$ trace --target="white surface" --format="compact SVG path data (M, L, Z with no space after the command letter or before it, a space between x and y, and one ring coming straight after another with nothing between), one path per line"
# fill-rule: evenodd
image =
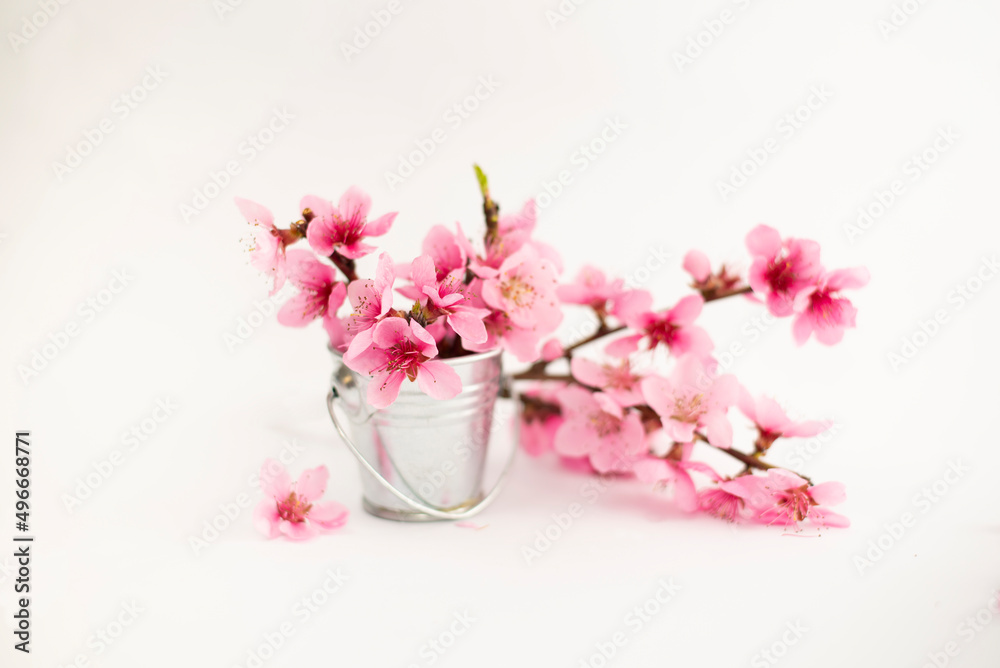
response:
M100 666L246 666L249 652L290 618L295 632L266 666L430 666L422 647L466 610L477 620L435 664L451 666L578 666L619 632L628 640L608 666L749 666L796 621L809 629L779 662L789 666L920 666L953 639L960 651L949 666L994 667L1000 654L1000 619L969 637L958 627L1000 588L1000 513L997 502L997 278L960 309L948 296L1000 248L996 206L998 7L991 2L928 2L886 40L876 26L893 12L892 2L587 2L553 30L545 16L558 2L402 2L402 12L349 64L339 46L387 3L269 3L247 0L222 19L209 3L103 1L68 3L20 51L2 50L0 308L3 313L3 432L33 430L34 654L15 653L5 630L0 665L65 666L79 655ZM732 368L753 389L774 394L798 415L836 419L838 433L800 468L818 480L844 480L853 527L811 539L680 516L659 493L618 483L587 509L541 557L528 566L520 549L581 496L581 479L549 461L519 460L510 487L474 530L444 524L406 526L370 518L361 511L357 470L329 426L322 400L331 367L320 328L289 332L270 318L231 353L224 340L267 294L235 241L246 232L231 198L250 196L290 221L300 196L312 192L334 198L354 182L373 194L375 212L401 211L386 249L407 256L433 222L479 224L472 161L485 165L501 205L511 210L566 168L574 181L542 214L538 235L560 247L571 271L589 261L632 276L659 248L673 257L645 283L665 306L685 292L680 260L689 247L703 248L715 260L743 261L742 237L758 221L820 241L828 266L869 265L873 283L855 296L859 325L837 348L792 348L788 320L750 340L756 310L738 301L709 305L703 318L720 350L740 341L747 350ZM304 448L291 469L327 463L332 472L329 496L350 505L352 518L344 530L305 545L260 539L247 512L196 557L188 540L241 492L254 495L247 478L289 438ZM826 86L833 96L725 203L715 187L750 150L779 135L776 122L808 99L810 86ZM179 406L74 513L61 500L167 397ZM850 244L842 226L895 178L905 179L905 192L865 234ZM413 176L391 193L382 175L438 126L448 138ZM736 18L690 67L679 73L672 54L726 7ZM242 169L209 207L186 225L178 209L230 159ZM895 371L886 356L940 308L949 319L912 361ZM51 166L106 116L114 131L61 182ZM81 330L38 376L23 384L16 368L72 321ZM907 511L917 523L862 576L853 560ZM960 137L928 172L911 182L903 165L948 126ZM331 567L351 579L302 625L291 606L321 585ZM239 144L266 125L276 105L295 116L273 143L248 163ZM573 153L616 117L629 127L582 173ZM493 77L500 87L457 129L443 115L476 88L478 77ZM625 615L657 593L660 578L672 578L681 591L639 630ZM145 610L100 654L88 640L134 599ZM91 321L77 308L123 268L135 278ZM912 497L947 472L952 459L972 467L925 513ZM168 76L124 119L111 106L158 65ZM7 34L38 9L34 1L5 2L0 23ZM0 540L13 534L11 493L0 495ZM10 624L12 578L1 575L3 620ZM3 455L3 490L10 489L12 461Z

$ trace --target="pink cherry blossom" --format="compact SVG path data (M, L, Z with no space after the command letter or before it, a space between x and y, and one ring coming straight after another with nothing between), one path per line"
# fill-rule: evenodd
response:
M796 297L814 284L821 271L819 246L815 241L794 239L783 240L775 229L765 225L758 225L747 235L746 244L754 259L749 272L749 281L754 293L764 298L771 313L780 317L791 315Z
M625 292L623 279L608 280L603 271L595 267L587 265L581 269L572 283L559 285L557 289L557 295L562 302L589 306L600 313L605 314L607 310L607 303Z
M491 313L489 309L477 307L468 292L468 288L463 281L465 273L464 269L456 269L439 280L433 259L428 255L421 255L411 264L411 278L417 293L412 298L428 302L436 312L447 316L447 324L466 342L479 345L487 340L487 332L482 320Z
M388 314L392 307L392 289L395 278L395 272L393 262L387 253L382 253L379 258L374 279L359 279L351 282L347 289L347 296L353 310L346 320L346 336L353 337L351 343L355 348L355 354L368 347L371 341L371 330L377 322Z
M572 357L571 362L571 371L574 378L585 385L602 390L623 406L633 406L645 403L640 388L642 377L632 370L630 361L626 358L613 363L600 364L581 357Z
M251 266L274 279L270 295L276 294L284 284L286 279L286 261L285 252L286 242L280 230L275 227L273 215L267 208L249 200L237 197L235 201L242 215L253 227L253 246L249 249Z
M814 332L819 342L826 345L834 345L842 340L846 328L854 328L857 310L849 300L840 296L839 290L865 287L871 278L867 269L861 267L834 271L823 275L815 286L802 292L796 300L795 308L798 313L793 323L793 336L799 345L804 344Z
M755 399L741 386L738 401L738 407L743 414L755 423L758 433L756 445L757 450L764 452L779 438L809 437L817 435L829 428L830 423L822 421L807 421L798 423L791 420L775 400L765 396L761 396Z
M505 259L494 278L487 279L482 282L481 295L486 304L493 309L504 312L513 324L522 328L532 329L542 336L553 332L562 320L562 315L555 292L556 284L556 271L550 262L542 257L533 249L525 247Z
M703 252L696 250L691 250L685 256L683 262L683 269L690 274L696 283L705 283L712 273L711 265L708 257Z
M689 471L697 471L709 476L712 480L717 480L719 476L706 464L685 459L662 458L647 456L635 463L634 470L637 479L646 483L655 483L662 486L672 484L674 491L674 500L681 509L687 512L692 512L698 509L699 503L697 492Z
M347 258L356 259L364 256L376 249L362 242L363 238L381 236L388 232L397 214L391 212L371 221L366 220L372 204L370 197L358 187L352 186L342 196L337 206L319 197L308 195L301 200L300 209L310 209L314 216L309 223L307 230L307 238L311 246L319 255L328 256L335 252Z
M321 317L325 323L336 318L336 313L345 299L346 289L343 283L336 280L336 272L334 268L324 263L306 250L294 249L287 252L287 268L289 281L299 289L298 293L281 307L277 316L279 322L283 325L297 327L305 326L317 317Z
M675 356L689 353L699 356L706 356L715 347L705 330L693 324L701 312L704 301L700 295L690 295L681 299L673 308L659 312L646 311L638 313L630 312L625 320L626 324L639 332L612 341L606 348L606 353L623 358L639 350L640 343L644 342L647 349L651 350L663 345Z
M395 401L404 380L416 381L421 391L436 399L450 399L455 397L462 388L461 381L456 372L444 362L434 359L438 353L434 338L415 320L408 322L403 317L388 317L379 321L373 329L371 345L360 351L356 351L354 341L343 358L346 365L359 373L372 376L367 393L368 402L375 408L386 408Z
M719 487L723 490L740 497L744 500L753 518L764 524L778 524L788 527L806 521L818 526L843 528L851 525L847 518L821 506L840 504L846 497L843 483L829 482L811 486L808 481L793 473L782 469L769 469L765 475L744 475L730 481L720 482Z
M668 379L657 375L649 375L641 382L641 390L649 406L660 416L665 434L678 443L693 442L695 430L700 427L705 428L708 441L714 446L727 447L732 445L732 427L726 416L729 407L736 403L740 387L735 377L729 374L713 377L701 359L693 355L680 357Z
M631 470L632 463L646 450L644 429L639 414L631 410L626 410L606 394L591 392L575 384L560 391L558 397L565 419L556 432L554 446L557 453L571 457L588 456L591 464L599 472L626 472Z
M266 459L260 471L260 485L265 497L257 506L254 513L254 526L269 539L283 535L294 540L307 540L322 531L329 531L343 526L347 522L348 510L342 504L332 501L320 504L319 500L325 492L329 474L326 466L305 470L294 485L287 471L281 463L272 459Z

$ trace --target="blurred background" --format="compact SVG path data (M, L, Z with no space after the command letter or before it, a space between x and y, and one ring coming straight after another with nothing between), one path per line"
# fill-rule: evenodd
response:
M988 2L850 1L825 5L774 0L653 2L590 0L287 2L216 0L172 2L9 0L2 9L0 140L0 313L4 314L0 403L6 433L32 430L35 651L16 665L169 666L196 654L205 665L314 665L326 659L360 665L602 665L742 665L922 665L955 642L949 665L983 668L1000 656L1000 623L961 626L997 597L1000 518L996 497L998 233L996 197L1000 53L996 40L1000 7ZM690 247L742 270L748 266L743 237L758 222L820 242L826 267L868 266L873 282L850 296L859 309L858 324L838 347L793 346L789 320L771 321L742 299L710 304L700 319L745 386L778 397L793 416L834 420L827 440L787 445L776 461L847 485L851 528L808 539L682 516L662 493L614 484L533 564L521 552L581 495L582 480L546 460L519 459L506 494L477 521L483 530L394 525L362 514L357 470L332 431L322 403L332 366L320 326L292 331L278 326L266 284L248 265L236 195L260 201L287 225L304 193L335 199L355 184L371 193L374 213L401 212L382 248L410 260L431 224L480 229L481 209L472 163L483 165L503 212L538 199L538 237L561 250L569 278L586 262L628 278L667 306L689 291L680 261ZM264 458L288 452L293 472L325 462L332 470L329 495L353 511L345 530L303 546L259 539L240 500L259 498L250 480ZM681 592L638 630L623 619L673 577ZM351 578L305 620L294 609L340 567ZM443 652L423 650L465 610L479 620ZM9 626L13 602L11 561L0 561L0 611ZM133 600L145 611L109 643L99 637ZM234 503L238 511L204 550L191 541ZM265 659L259 650L288 617L295 632ZM796 622L810 629L779 653L773 647ZM561 331L569 340L587 324L584 313L568 315ZM12 494L2 494L0 526L13 526ZM897 537L892 529L907 512L917 519Z

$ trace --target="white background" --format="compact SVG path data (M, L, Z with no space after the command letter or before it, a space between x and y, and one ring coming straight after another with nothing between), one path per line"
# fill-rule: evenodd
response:
M893 14L893 2L588 2L552 27L557 1L488 3L403 0L391 23L349 62L340 48L388 2L245 2L221 16L210 2L71 1L16 50L10 39L40 7L31 0L12 0L3 7L0 256L2 330L3 490L11 489L14 429L31 429L33 446L33 654L28 658L12 650L12 559L2 560L3 666L118 666L238 666L287 620L295 629L268 666L429 666L425 643L446 633L456 612L476 619L435 666L579 666L619 632L627 639L608 666L765 666L759 655L797 622L807 630L778 663L790 666L919 666L954 640L960 668L998 665L1000 620L970 636L958 627L1000 588L1000 512L997 501L997 298L1000 282L984 265L1000 248L996 206L998 7L986 1L908 3L915 12L888 36L878 26ZM484 165L503 210L514 210L565 169L573 182L541 212L537 235L561 249L570 273L587 261L642 281L665 307L687 292L680 259L691 246L745 268L744 234L759 221L821 242L827 267L867 265L874 279L854 295L859 323L836 348L793 346L787 319L750 334L760 310L738 299L709 305L702 318L721 351L743 344L731 368L750 389L778 396L795 416L833 419L839 428L800 468L815 479L846 482L851 529L798 535L680 515L661 492L617 482L530 565L521 551L576 501L584 480L547 459L518 461L509 488L472 531L448 524L402 525L369 517L361 510L359 473L328 422L322 400L332 367L320 327L287 331L270 316L239 346L225 342L267 293L238 242L247 229L231 200L237 195L263 202L286 224L306 192L335 199L352 183L371 192L375 213L401 211L385 249L408 260L432 223L479 228L480 205L470 163ZM329 496L350 506L346 528L306 544L264 540L252 529L249 509L198 555L189 541L240 495L259 498L247 479L292 438L303 450L290 467L330 466ZM391 191L384 176L438 126L447 138L414 174ZM716 184L772 136L780 148L725 201ZM844 228L897 178L906 189L863 234L850 240ZM338 567L350 580L303 624L292 608ZM179 210L232 159L241 172L187 223ZM610 118L628 126L584 172L572 157ZM121 437L167 398L179 406L137 449L127 452ZM64 499L116 449L125 458L88 498L68 511ZM106 117L114 127L73 171L58 176L54 166ZM660 578L673 579L680 592L638 631L625 615L657 594ZM276 107L295 118L250 162L239 145L266 126ZM682 69L673 57L726 9L733 21ZM481 76L500 84L458 128L444 120L447 110L474 92ZM17 369L72 323L79 333L26 382ZM959 137L916 181L902 171L948 127ZM888 358L940 310L946 320L912 358L894 368ZM124 119L111 106L156 67L167 75ZM809 99L812 86L831 93L790 138L775 125ZM93 641L134 600L144 611L108 648ZM913 500L956 462L968 468L933 505ZM132 279L97 315L83 309L123 269ZM855 559L880 539L891 548L861 573ZM14 534L12 493L3 492L1 540ZM885 532L907 512L916 520L897 540ZM658 252L672 257L649 275L640 271ZM797 445L776 445L776 460L788 464ZM959 284L980 289L969 302L955 297ZM575 312L566 319L566 332L585 319Z

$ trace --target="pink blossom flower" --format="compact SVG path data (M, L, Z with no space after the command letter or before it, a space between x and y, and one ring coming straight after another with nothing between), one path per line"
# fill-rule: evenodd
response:
M843 339L845 328L854 328L857 310L849 300L840 296L839 291L845 289L861 288L869 283L870 275L867 269L859 267L834 271L823 275L813 287L800 293L796 301L795 309L798 313L793 323L793 336L799 345L804 344L815 331L818 342L827 345L834 345Z
M685 256L683 262L683 269L689 273L697 284L704 283L712 275L711 265L708 257L703 252L696 250L691 250Z
M371 330L377 322L388 314L392 307L392 287L395 279L394 264L387 253L382 253L379 258L374 279L359 279L351 282L347 289L347 295L352 307L352 313L348 316L346 324L347 335L353 338L351 343L355 348L355 354L371 344Z
M554 446L557 453L571 457L588 456L593 467L600 472L626 472L631 470L632 463L646 450L644 430L639 414L632 410L627 411L605 393L595 393L575 385L564 388L558 395L565 420L556 432Z
M416 381L421 391L436 399L450 399L456 396L462 388L461 381L456 372L444 362L434 359L439 354L434 339L415 319L408 322L403 317L388 317L379 321L373 329L371 346L357 352L354 340L343 359L349 368L372 377L367 393L368 402L375 408L386 408L395 401L404 380Z
M698 509L699 501L695 486L689 471L698 471L716 480L720 477L708 466L702 463L683 459L662 458L647 456L635 463L634 470L637 479L646 483L655 483L662 486L672 484L674 489L674 500L680 508L686 512L692 512Z
M237 197L235 201L242 215L253 227L253 245L250 249L250 262L255 269L274 278L270 295L276 294L284 284L286 279L286 262L285 251L286 243L280 231L275 227L272 213L266 208L252 201Z
M613 299L625 292L623 279L617 279L610 282L601 270L592 266L583 266L572 283L559 285L557 289L557 296L564 303L579 304L589 306L602 314L607 314L607 302Z
M611 342L606 348L606 353L620 357L625 357L637 351L644 340L647 349L651 350L661 345L666 346L673 355L681 355L689 353L699 356L706 356L715 347L705 330L693 324L701 312L704 301L699 295L691 295L681 299L673 308L660 312L629 313L625 321L628 326L639 331Z
M307 238L312 248L320 255L328 256L335 252L347 258L354 259L362 257L376 249L362 242L364 238L384 235L391 227L397 213L389 213L369 222L367 217L371 207L371 198L357 186L352 186L342 196L337 207L327 200L311 195L302 198L300 205L301 210L310 209L315 217L310 220L307 230Z
M318 502L325 492L329 474L326 466L305 470L294 485L286 469L276 460L266 459L260 471L260 484L265 497L257 506L254 513L254 526L269 539L284 535L293 540L303 540L311 538L321 531L329 531L343 526L347 522L348 510L342 504L332 501L322 503Z
M766 475L745 475L719 484L720 488L743 499L755 520L765 524L780 524L787 527L806 521L818 526L843 528L850 525L848 518L820 506L840 504L846 497L843 484L834 481L812 486L800 476L782 469L769 469Z
M779 438L809 437L817 435L829 428L830 423L821 421L807 421L799 423L792 421L778 403L769 397L761 396L755 399L741 386L738 401L738 407L743 414L755 423L758 433L756 447L758 451L764 452Z
M504 312L513 324L522 328L533 329L541 336L553 332L562 320L562 313L555 294L556 274L554 267L534 250L526 247L509 256L501 265L496 276L482 281L481 294L486 304L493 309Z
M653 375L647 376L641 383L642 393L650 407L660 416L665 434L678 443L693 442L695 430L699 427L705 428L708 441L714 446L727 447L732 446L732 427L726 416L729 407L736 403L739 389L738 381L730 374L714 377L706 368L703 361L694 355L685 355L678 360L669 378Z
M328 320L336 319L336 313L345 299L346 289L343 283L336 280L336 271L307 251L298 249L294 249L287 252L287 264L288 278L300 291L282 306L277 315L278 321L283 325L297 327L305 326L317 317L321 317L326 325Z
M428 255L421 255L411 264L411 277L417 294L413 296L421 301L427 301L437 313L447 315L447 323L463 340L473 344L484 343L487 339L487 334L483 319L490 314L490 309L476 307L463 281L465 269L456 269L439 280L433 259Z
M803 291L811 287L821 271L819 246L815 241L794 239L783 240L775 229L765 225L758 225L747 235L746 244L754 259L749 272L749 281L754 293L764 298L771 313L780 317L791 315L795 298Z
M641 376L632 371L630 361L626 358L614 363L599 364L590 360L580 357L572 357L571 362L571 371L574 378L585 385L602 390L623 406L632 406L645 403L640 388Z

